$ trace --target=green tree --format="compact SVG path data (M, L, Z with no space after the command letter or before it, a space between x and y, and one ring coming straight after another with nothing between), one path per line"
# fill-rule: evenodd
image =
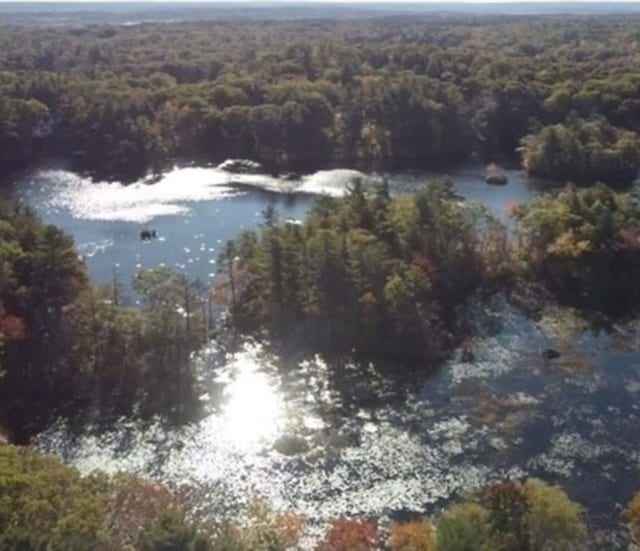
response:
M204 535L199 533L196 527L188 522L183 515L176 511L168 510L161 514L154 524L141 534L138 547L142 551L208 551L212 548L208 538Z
M455 505L447 509L438 520L436 533L437 537L436 551L479 551L488 550L492 548L489 520L489 511L478 504L469 502Z

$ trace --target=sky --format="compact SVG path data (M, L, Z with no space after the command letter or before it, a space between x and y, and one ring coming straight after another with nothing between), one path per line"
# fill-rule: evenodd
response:
M360 4L386 4L390 5L397 4L461 4L519 4L523 3L530 4L564 4L568 3L579 4L599 4L604 7L608 4L626 4L640 7L640 0L563 0L559 2L555 0L136 0L132 1L128 0L0 0L0 12L3 5L18 3L20 4L59 3L65 4L73 3L133 4L146 3L154 4L169 3L201 4L230 3L238 4L249 3L255 4L266 3L272 4L276 3L281 4L330 3L345 4L353 3Z
M218 0L225 3L232 2L242 3L246 1L253 3L259 3L262 1L270 3L303 3L307 2L312 3L324 2L331 3L384 3L389 4L400 3L404 4L417 3L433 4L444 3L448 4L481 3L508 3L515 4L524 2L527 3L555 3L582 2L606 4L611 3L626 3L633 4L638 3L638 0L562 0L562 2L557 2L557 0ZM57 3L66 3L73 2L86 3L90 2L111 3L130 3L130 0L10 0L11 3L40 3L44 2ZM181 3L216 3L216 0L135 0L135 3L144 2L156 3L160 2Z

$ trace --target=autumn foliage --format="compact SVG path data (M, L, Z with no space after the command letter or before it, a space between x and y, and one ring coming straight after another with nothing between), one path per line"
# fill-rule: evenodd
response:
M640 491L635 494L623 513L624 518L626 521L632 536L636 542L640 542Z
M348 519L344 517L341 517L332 521L323 539L317 547L317 551L373 551L377 549L378 537L378 528L376 524L368 521Z
M389 529L389 534L388 545L391 551L435 551L435 535L433 527L429 522L423 521L414 521L398 524L392 524Z

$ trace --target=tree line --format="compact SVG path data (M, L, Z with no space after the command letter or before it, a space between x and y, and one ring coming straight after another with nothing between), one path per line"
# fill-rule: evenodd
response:
M441 167L471 159L518 162L521 150L525 168L533 175L585 183L595 179L613 183L633 179L638 171L638 131L640 118L638 17L488 17L484 18L415 16L340 20L323 19L288 21L258 20L179 23L145 23L133 26L89 25L82 27L23 28L3 26L0 35L0 171L18 169L46 156L58 156L97 177L133 180L179 159L212 163L239 156L260 161L272 170L302 170L326 163L365 164L384 168Z
M304 517L294 512L277 513L264 499L248 496L247 518L224 521L189 514L193 507L186 494L154 482L123 474L110 476L98 471L84 477L74 468L65 466L56 458L40 454L30 449L1 444L0 449L3 471L0 483L3 498L0 502L0 548L7 549L35 550L126 549L145 551L278 551L301 549L306 526ZM341 517L332 520L315 548L319 551L371 551L385 549L392 551L475 551L482 549L502 549L506 551L542 551L546 549L577 549L585 542L586 530L582 509L559 488L534 479L523 481L509 481L494 483L467 501L448 506L432 524L427 518L389 525L386 533L374 521ZM637 497L624 512L631 530L637 536Z
M307 519L295 512L277 512L263 499L249 496L247 517L227 520L207 518L193 513L194 503L190 503L188 493L125 474L110 476L98 471L83 477L76 469L63 465L58 459L16 446L0 445L0 456L3 472L0 482L0 546L8 551L65 550L208 551L280 551L310 548L308 542L303 545ZM475 551L487 550L518 551L574 550L587 548L588 536L583 509L560 488L536 479L499 481L467 494L467 500L451 504L431 519L425 516L380 527L375 520L341 517L331 520L314 547L316 551ZM633 541L640 540L640 491L625 508L622 515Z

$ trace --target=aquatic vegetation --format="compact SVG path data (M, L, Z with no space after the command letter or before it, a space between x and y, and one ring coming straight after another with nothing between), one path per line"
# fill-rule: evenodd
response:
M541 313L541 317L538 323L543 331L553 340L566 340L576 336L589 328L589 323L585 318L577 309L568 307L555 303L546 303Z

